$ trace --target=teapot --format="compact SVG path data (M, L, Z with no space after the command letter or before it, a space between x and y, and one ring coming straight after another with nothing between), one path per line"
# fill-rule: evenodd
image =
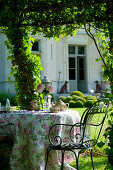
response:
M68 103L64 103L61 99L54 105L54 107L58 107L60 111L63 111L67 109L68 105Z

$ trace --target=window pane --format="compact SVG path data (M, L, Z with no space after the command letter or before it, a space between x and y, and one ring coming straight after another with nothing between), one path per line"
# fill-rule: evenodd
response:
M84 80L84 70L79 70L79 80Z
M84 54L84 46L78 46L78 54Z
M75 80L76 78L75 73L75 69L69 69L69 80Z
M84 59L82 58L80 59L79 60L79 69L84 69Z
M69 46L69 54L75 54L75 46Z
M75 68L75 58L71 58L70 56L69 61L69 68Z
M32 50L33 51L39 51L39 43L40 42L36 41L33 43Z

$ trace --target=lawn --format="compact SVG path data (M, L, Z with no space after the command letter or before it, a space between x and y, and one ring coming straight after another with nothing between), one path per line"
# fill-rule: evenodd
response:
M105 150L106 146L105 146L101 148L100 148L97 146L96 145L93 151L93 153L97 156L93 156L94 163L95 169L96 170L104 170L107 164L107 156L105 154ZM80 155L79 162L79 164L80 170L90 170L90 169L92 170L92 168L90 156L85 155L84 157L84 155ZM107 118L106 116L106 120L105 120L101 135L100 136L99 141L103 141L106 142L106 140L103 136L105 130L108 124L108 120L110 112L109 111ZM78 111L80 115L81 116L86 108L68 108L70 109ZM76 161L74 161L70 164L71 166L76 168Z
M85 157L81 156L79 159L79 169L82 170L92 170L91 159L89 156ZM93 157L95 170L104 170L107 164L107 157L103 157L99 156L100 157ZM71 166L75 168L76 168L76 162L74 161L71 163L70 164Z

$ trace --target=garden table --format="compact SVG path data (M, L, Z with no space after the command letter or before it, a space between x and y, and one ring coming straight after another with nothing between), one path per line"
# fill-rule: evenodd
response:
M57 113L51 113L48 111L13 111L9 113L4 113L0 114L0 125L4 125L8 123L14 123L15 125L16 131L13 148L10 158L10 169L13 170L44 170L46 158L46 151L49 143L48 138L48 136L49 128L53 125L57 123L61 123L74 124L80 122L80 117L78 112L73 110L64 110L66 111L61 111ZM60 170L60 162L59 164L61 157L60 152L55 151L51 151L49 157L48 163L47 170ZM68 162L68 163L72 161L71 157L69 153L67 153L65 157ZM72 170L75 168L73 168L67 164L65 164L65 170ZM65 132L62 134L65 139L66 133L66 129ZM58 133L61 132L59 128Z

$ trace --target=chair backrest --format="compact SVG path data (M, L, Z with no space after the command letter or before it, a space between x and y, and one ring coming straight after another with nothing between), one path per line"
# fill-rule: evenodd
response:
M96 145L96 144L98 140L104 123L106 116L108 112L109 100L104 98L100 100L99 100L93 104L91 108L87 109L86 113L85 111L81 118L80 127L80 135L81 137L79 142L80 142L82 146L84 144L88 146L92 146Z
M52 145L57 146L62 145L65 143L69 143L73 142L77 144L79 144L79 146L87 145L88 146L94 146L97 142L101 132L108 110L108 106L109 102L108 99L101 99L103 100L99 100L93 104L91 108L86 109L82 115L80 123L79 122L72 125L68 124L55 124L50 128L48 136L49 141ZM65 138L63 138L63 133L67 134L66 135Z

